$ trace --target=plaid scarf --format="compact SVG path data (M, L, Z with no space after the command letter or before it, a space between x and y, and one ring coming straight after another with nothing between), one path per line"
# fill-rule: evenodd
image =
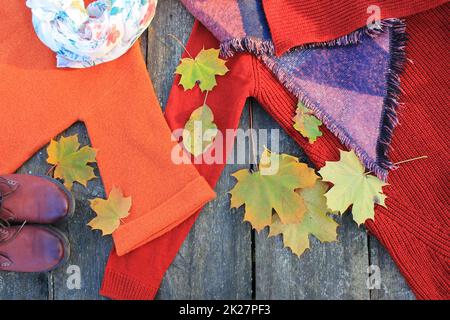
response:
M399 76L404 62L405 26L401 20L395 19L383 20L373 28L366 27L340 38L324 43L313 43L294 49L280 56L276 56L271 36L262 5L260 0L181 0L187 9L214 34L221 43L221 54L226 57L238 52L249 52L257 56L272 71L279 81L307 107L349 148L354 150L367 169L386 181L388 172L394 166L387 156L393 129L397 123L396 109L398 105L399 85Z

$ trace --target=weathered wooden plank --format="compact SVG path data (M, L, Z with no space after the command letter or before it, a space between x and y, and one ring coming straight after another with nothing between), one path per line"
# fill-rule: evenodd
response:
M410 300L415 299L415 296L400 273L397 267L387 251L374 236L369 236L370 256L370 262L372 266L374 266L373 272L379 272L380 278L380 287L371 290L371 299L376 300L389 300L393 299Z
M165 108L169 92L173 81L175 69L179 62L181 55L184 50L170 35L177 37L181 42L186 43L192 28L194 19L186 10L179 0L167 0L158 2L158 12L151 24L148 30L148 40L147 63L149 72L158 98L163 109Z
M230 210L230 199L228 192L235 185L235 179L230 176L232 172L249 166L245 164L228 164L225 169L215 189L217 196L215 200L207 204L200 215L172 265L167 272L158 295L158 299L251 299L252 293L251 229L248 224L242 224L243 209ZM239 127L248 128L248 118L246 111L243 116Z
M141 51L143 55L145 61L147 62L147 53L148 35L148 30L146 30L141 36L139 40Z
M87 189L78 184L74 184L73 193L76 199L76 210L72 218L56 226L65 232L69 239L71 247L71 255L67 264L54 271L49 274L49 286L48 299L99 299L98 292L101 282L104 267L110 248L110 238L101 238L99 232L93 232L86 224L94 216L89 208L88 198L100 197L104 197L103 187L100 179L96 179L89 183ZM83 124L77 123L62 134L66 136L78 134L81 145L90 144L86 130ZM38 154L30 160L39 169L27 173L39 173L44 174L50 167L46 162L46 151L44 147ZM81 280L81 285L80 289L74 288L66 284L71 274L66 272L74 272L74 268L79 268ZM96 170L97 177L99 175L98 170Z
M0 300L45 300L49 297L48 278L48 274L44 273L36 274L37 273L22 274L11 272L0 272Z
M251 242L249 229L242 225L236 215L229 214L229 206L228 191L232 182L229 176L230 171L238 170L236 166L228 166L221 178L216 189L218 198L206 206L189 235L171 267L167 272L158 295L157 299L224 299L251 298L251 293ZM187 41L193 24L193 18L184 8L179 1L167 0L158 4L158 13L149 29L147 59L148 69L161 105L165 107L174 76L174 71L184 50L170 35L174 36L184 43ZM241 123L245 124L246 118Z
M230 183L229 171L236 169L227 167L216 189L218 197L215 201L207 205L200 216L172 265L168 271L158 295L158 299L227 298L250 298L251 283L250 264L250 253L249 230L237 223L238 219L229 213L229 206L227 193ZM158 3L158 14L152 23L148 33L148 45L147 58L148 68L158 97L163 108L166 103L172 83L175 69L184 49L169 35L173 35L185 43L189 36L193 22L193 18L184 8L179 1L171 0Z
M256 299L369 299L369 291L366 286L366 272L368 261L367 238L365 231L357 228L356 224L352 222L349 216L337 219L341 225L338 230L338 235L339 242L331 243L321 243L316 239L310 237L311 243L311 250L307 251L299 258L294 255L287 249L283 248L282 240L280 236L267 239L267 229L256 236L255 253L256 287ZM304 158L304 155L298 146L262 108L254 107L254 128L280 129L280 151Z

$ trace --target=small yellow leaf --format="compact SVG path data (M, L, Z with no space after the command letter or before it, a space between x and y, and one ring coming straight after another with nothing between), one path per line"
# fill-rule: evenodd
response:
M238 171L232 174L237 180L236 186L230 191L231 197L231 208L238 208L245 204L245 213L244 220L249 221L258 232L272 223L272 211L274 210L280 218L283 223L297 223L301 221L306 211L306 206L303 199L295 190L301 188L307 188L313 186L318 177L313 170L305 164L298 161L298 159L289 155L272 153L266 149L262 154L258 172L251 173L246 169Z
M102 231L103 236L105 235L112 234L120 225L121 220L129 215L132 204L132 200L131 197L124 197L122 192L120 189L113 187L112 191L111 191L107 200L98 198L94 199L90 201L92 210L98 215L87 224L93 229L97 229Z
M196 157L205 152L212 143L218 132L217 125L213 122L214 118L212 110L205 104L193 111L183 130L183 144L187 151Z
M311 113L313 112L307 108L299 101L297 107L296 114L294 118L294 128L299 131L302 136L309 139L309 143L312 144L316 141L318 137L322 136L322 133L319 128L323 123Z
M202 49L194 59L190 58L184 58L176 69L175 74L181 74L180 83L184 88L184 90L192 89L198 81L201 91L211 91L217 83L216 80L216 75L224 75L230 70L225 66L226 60L220 59L219 56L220 50L211 48L213 49Z
M306 203L307 210L303 219L300 223L284 224L276 217L270 228L269 236L274 236L279 234L283 234L283 241L285 246L291 248L294 254L298 256L302 255L309 246L309 234L313 235L322 242L329 242L336 241L337 237L336 229L338 225L332 218L327 215L328 210L324 194L328 188L324 182L318 180L314 186L315 187L302 189L298 191Z
M324 181L329 181L335 185L324 195L327 199L327 204L330 209L342 213L352 205L352 212L354 221L362 225L366 219L374 219L374 204L379 204L385 206L384 202L386 197L381 187L388 185L378 178L365 172L365 169L353 150L348 152L340 150L340 160L336 162L327 161L325 165L319 172Z
M52 140L47 149L48 157L47 162L55 166L54 177L64 180L64 185L69 189L71 189L75 181L85 186L87 186L88 181L96 177L94 173L94 169L87 164L96 162L96 150L88 146L85 146L80 149L80 144L78 140L78 135L67 137L61 137L59 141Z

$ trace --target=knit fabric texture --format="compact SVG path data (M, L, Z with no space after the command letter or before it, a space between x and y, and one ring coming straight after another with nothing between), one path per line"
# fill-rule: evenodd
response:
M406 51L410 60L401 79L403 91L399 100L404 104L400 114L400 124L395 131L392 154L393 161L397 162L424 155L429 158L401 164L389 176L389 186L385 187L387 209L376 205L375 221L366 221L367 230L377 237L390 254L418 299L450 299L449 265L450 249L448 205L449 201L448 172L447 168L449 149L448 142L442 138L448 134L449 112L443 107L448 101L448 75L444 72L449 64L448 49L445 40L448 30L449 6L444 6L407 18L408 30L410 37ZM297 99L283 87L273 74L260 60L249 54L237 54L226 62L231 72L217 79L218 84L208 97L208 105L212 108L218 128L221 132L238 127L239 121L246 98L255 97L262 106L294 139L304 150L314 165L320 168L325 162L339 160L339 149L345 148L330 131L323 127L323 135L312 145L294 129L292 119L295 114ZM122 257L113 254L107 265L101 293L106 296L117 299L151 299L155 297L165 272L173 260L195 221L197 214L190 217L171 231ZM185 92L179 84L180 76L175 76L165 114L172 130L183 128L190 115L204 100L204 94L197 88ZM203 48L216 48L220 43L197 21L187 44L187 50L194 55ZM197 168L212 186L216 185L225 164L196 164ZM223 147L225 160L232 145L217 141L212 148Z
M438 6L447 2L449 0L418 0L410 1L388 0L342 0L338 1L320 0L262 0L265 14L277 55L281 55L294 47L307 46L313 43L317 45L328 45L338 42L342 43L349 39L353 39L358 36L357 30L373 22L372 18L384 19L406 17Z
M84 121L93 147L98 149L97 160L101 176L107 195L113 186L120 187L126 196L131 196L133 204L130 214L113 234L117 254L122 255L160 236L186 219L214 197L214 193L192 165L181 166L174 164L171 158L171 151L176 144L172 141L171 132L164 118L138 45L134 47L120 59L92 68L75 70L57 69L53 52L40 42L33 30L30 11L23 1L8 1L1 6L0 13L3 19L0 29L0 129L0 173L12 173L52 139L77 121Z
M399 91L398 78L402 67L405 41L404 24L398 20L382 21L378 28L363 28L328 46L312 45L308 48L293 50L279 57L275 56L273 43L263 9L261 0L237 1L205 0L207 1L182 0L188 10L208 28L221 43L222 53L226 56L245 51L255 54L276 75L277 79L307 107L348 147L354 150L368 170L375 172L381 179L386 179L389 169L394 167L387 154L392 135L392 131L397 122L396 111Z

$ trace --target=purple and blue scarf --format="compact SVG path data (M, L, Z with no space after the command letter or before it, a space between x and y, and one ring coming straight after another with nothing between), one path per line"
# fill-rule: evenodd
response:
M382 179L387 180L388 170L395 168L387 155L392 136L393 129L397 123L396 109L398 105L399 89L399 77L404 61L404 50L406 39L404 23L398 19L382 20L379 29L362 28L347 36L327 43L313 44L292 50L279 57L274 54L274 48L262 5L260 0L181 0L186 7L221 43L222 56L228 57L238 52L246 51L256 55L275 75L284 86L301 101L349 148L354 150L368 170L373 172Z

